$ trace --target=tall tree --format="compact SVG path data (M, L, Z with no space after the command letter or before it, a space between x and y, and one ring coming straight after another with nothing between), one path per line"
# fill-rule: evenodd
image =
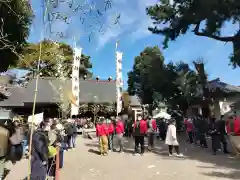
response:
M220 41L228 43L229 42L233 44L233 52L230 58L230 62L234 68L240 65L240 28L233 35L223 36L220 32L227 23L236 25L240 25L240 1L238 0L175 0L160 0L160 3L153 6L147 7L147 14L154 20L155 27L148 28L151 32L165 36L164 47L167 48L169 41L174 41L178 37L185 34L191 30L196 36L206 37Z
M57 63L59 56L59 54L62 54L63 58L63 63L62 65L64 69L65 74L69 77L71 76L72 71L73 53L73 49L68 45L64 43L56 43L50 40L44 40L43 42L42 40L41 61L41 70L42 76L55 76L57 73ZM34 44L30 43L26 47L23 52L23 60L18 63L17 67L20 68L29 70L33 75L37 68L38 59L39 53L39 49L40 43ZM88 70L93 67L90 61L90 56L85 56L87 55L82 54L81 59L81 68L78 70L80 71L79 76L82 77L85 75L89 78L92 76L92 73Z
M28 1L24 0L2 0L4 1L0 1L0 58L1 56L0 63L0 72L6 71L10 65L15 65L19 59L18 54L20 53L26 42L26 38L28 37L29 33L29 27L32 21L32 11Z
M193 104L197 102L195 101L198 97L197 91L198 89L198 77L195 71L191 69L190 69L189 65L183 62L181 62L176 64L177 74L177 76L174 83L177 87L177 89L174 94L172 105L177 105L180 110L185 113L188 108Z
M133 66L133 70L128 73L128 91L131 95L135 94L139 96L144 104L151 104L157 106L161 102L165 102L171 109L175 109L181 110L184 114L191 104L196 103L199 98L198 91L198 83L199 78L196 72L190 68L188 64L181 62L175 64L171 62L167 64L164 64L164 59L158 47L147 47L139 56L135 57L135 61Z
M163 69L164 59L159 48L156 46L154 47L148 47L146 48L141 52L139 56L135 57L134 65L133 66L133 70L128 73L128 91L130 95L134 94L138 95L141 99L143 104L153 104L153 100L154 92L155 89L159 88L160 81L161 77L161 73Z
M199 59L193 62L197 73L198 75L198 81L200 86L201 92L202 96L203 94L202 101L202 110L203 116L208 117L210 117L211 113L210 106L212 102L212 96L216 96L216 94L214 94L209 90L208 83L207 75L205 71L205 65L202 59Z

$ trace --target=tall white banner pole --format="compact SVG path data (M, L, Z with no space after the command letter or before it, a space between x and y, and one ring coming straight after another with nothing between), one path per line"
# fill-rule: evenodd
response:
M79 107L80 103L79 100L80 86L79 69L81 60L82 48L77 48L76 46L76 42L74 38L74 56L72 68L72 93L75 99L76 99L76 103L74 105L72 102L71 107L71 115L78 115L79 111Z
M123 84L122 75L122 59L123 53L118 51L118 43L120 42L117 42L116 45L116 102L117 106L116 109L117 115L121 112L122 108L122 97L121 99L122 93Z

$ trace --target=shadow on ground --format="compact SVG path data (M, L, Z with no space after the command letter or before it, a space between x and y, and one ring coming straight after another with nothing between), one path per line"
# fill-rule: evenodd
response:
M98 155L101 155L100 152L94 149L89 149L88 152Z
M212 155L210 140L209 142L208 140L209 148L202 148L196 145L190 144L187 143L185 138L186 137L182 136L180 137L179 138L181 151L186 157L183 159L195 160L199 162L206 163L210 163L212 167L203 167L199 166L199 168L213 168L213 172L211 173L204 173L204 175L211 177L223 177L231 179L240 179L240 159L233 159L229 157L231 155L227 155L222 152L218 152L217 155ZM167 148L165 144L164 146L164 142L157 142L157 147L163 147L162 149L160 148L160 151L157 150L153 152L157 155L164 156L168 155ZM226 173L214 171L214 167L215 168L217 167L224 168L222 169L228 168L230 172Z
M95 147L95 148L99 147L98 143L85 143L85 146L90 147Z
M6 178L10 171L10 170L5 168L4 171L3 180Z
M206 163L210 163L212 167L203 167L199 166L199 168L213 168L213 172L211 173L205 173L204 175L211 177L223 177L231 179L240 179L240 159L233 159L229 158L229 156L224 154L220 151L216 156L212 155L210 143L209 141L209 148L204 149L199 147L195 145L189 144L185 141L185 137L183 136L182 135L179 139L181 151L184 155L184 159L195 160L199 162ZM168 149L166 145L165 145L163 141L157 140L156 142L156 146L153 151L150 152L160 156L165 159L165 158L169 158L168 155ZM133 153L134 149L134 142L133 138L127 138L124 142L124 152L127 153ZM225 173L214 171L214 167L226 168L231 169L229 173ZM98 142L99 141L92 141L92 143L88 143L84 145L95 148L99 147ZM181 158L175 158L173 159L181 160ZM145 145L146 146L147 145L147 141L146 140ZM93 151L93 149L89 149L89 151ZM97 153L95 154L99 154L98 150Z
M225 173L214 171L210 173L203 173L204 175L212 177L224 178L233 179L240 179L240 172L239 170L235 170L228 173Z

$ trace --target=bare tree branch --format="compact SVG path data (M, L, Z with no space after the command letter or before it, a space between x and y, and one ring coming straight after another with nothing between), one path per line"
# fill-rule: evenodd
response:
M107 28L111 28L111 26L114 25L119 24L120 16L120 14L117 14L116 18L114 19L112 25L108 25L107 25L103 22L105 21L104 16L107 12L112 6L112 0L102 0L94 2L88 2L87 0L83 3L79 4L78 1L68 0L52 0L48 9L48 19L49 23L50 35L55 35L59 38L69 38L71 37L66 37L69 33L61 31L62 30L56 30L59 32L53 32L51 27L55 25L53 24L60 21L66 23L67 26L75 22L71 22L73 17L79 17L79 21L80 25L83 25L85 30L84 34L81 34L81 36L86 36L89 38L89 42L94 33L100 33L100 35L104 34ZM103 9L100 5L98 9L96 5L100 3L104 4L103 5ZM63 12L60 7L66 7L66 12ZM73 35L72 33L69 34Z
M205 32L201 32L199 31L200 25L201 22L197 23L193 31L195 35L200 36L209 37L216 40L224 42L230 42L234 40L235 36L223 37L218 36Z

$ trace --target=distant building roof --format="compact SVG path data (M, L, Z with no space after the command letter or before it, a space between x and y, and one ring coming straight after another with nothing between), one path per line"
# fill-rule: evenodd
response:
M79 97L80 103L112 103L116 102L116 86L115 81L102 80L96 81L98 80L80 80L80 92ZM61 81L55 78L51 77L46 77L44 78L40 78L38 84L38 85L37 103L50 103L48 102L56 103L60 101L60 95L58 92L61 85ZM25 90L24 103L32 103L33 101L34 94L35 90L36 79L32 79L28 84ZM66 80L62 85L66 89L68 89L71 93L71 80Z
M8 91L10 94L7 99L6 99L2 101L0 101L0 107L15 107L24 106L23 100L25 99L23 99L25 92L25 88L19 87L15 87L13 86L8 88Z
M237 93L239 92L240 94L240 87L238 86L236 86L225 83L221 81L220 80L218 77L217 79L210 81L209 80L208 86L209 88L214 90L219 88L221 90L227 93L235 92Z

